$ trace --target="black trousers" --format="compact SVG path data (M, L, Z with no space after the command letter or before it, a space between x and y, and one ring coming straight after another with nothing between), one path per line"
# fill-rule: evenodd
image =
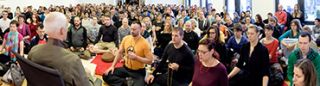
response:
M244 71L246 70L242 70L232 78L229 80L229 86L261 86L262 84L262 76L257 75L253 75L252 72Z
M11 60L10 56L4 55L5 54L0 54L0 63L5 64L10 61L11 61Z
M187 86L190 84L187 82L183 83L185 82L179 82L172 77L170 77L169 76L169 73L164 73L166 74L162 74L155 76L155 78L152 84L148 85L149 86ZM169 81L169 79L170 78L172 78L170 80L172 81Z
M145 79L145 73L146 75L145 69L136 70L132 70L124 66L125 67L117 68L115 69L113 73L114 74L108 73L108 75L103 75L103 79L108 85L113 86L127 86L128 83L126 82L128 81L127 78L131 78L132 80L131 84L133 85L131 86L145 86L144 77Z

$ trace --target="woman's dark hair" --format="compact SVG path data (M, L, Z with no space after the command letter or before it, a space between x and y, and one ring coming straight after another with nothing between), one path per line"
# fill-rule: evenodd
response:
M264 28L265 29L274 31L274 27L272 25L268 24L266 24Z
M31 20L31 23L35 23L33 22L39 23L40 19L38 15L37 14L33 14L32 17L34 15L36 17L36 21L33 20L31 16L30 22Z
M219 26L217 25L212 25L211 28L210 26L206 32L208 37L207 37L208 39L210 35L210 31L211 29L215 30L215 34L216 32L215 36L216 35L214 39L212 40L214 40L214 44L222 44L223 43L220 39L220 33Z
M17 26L18 28L19 24L18 21L14 20L13 19L10 23L10 25L13 24Z
M271 13L266 14L272 16L274 15Z
M301 69L303 74L304 74L304 86L316 86L317 82L317 77L315 68L313 62L308 59L302 59L298 60L296 64L295 63L294 67L299 68Z
M259 19L255 21L258 21L256 22L263 23L262 18L260 14L258 14L255 16Z
M22 14L18 16L18 21L21 17L22 18L24 19L24 23L26 21L25 17L26 19L25 15Z
M235 23L233 27L232 27L234 31L242 31L243 29L242 30L242 25L240 23L236 23L236 25Z
M206 38L199 41L199 45L206 45L209 51L210 51L215 48L213 42L210 39ZM213 57L217 59L220 60L220 55L217 52L215 52L212 54ZM214 50L215 51L215 50Z
M299 32L302 28L302 27L301 23L299 19L294 19L291 21L291 25L293 22L297 27L297 31Z

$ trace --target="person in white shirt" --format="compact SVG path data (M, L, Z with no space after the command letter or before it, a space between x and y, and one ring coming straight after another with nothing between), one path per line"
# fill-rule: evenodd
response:
M93 17L92 19L92 23L90 24L89 28L87 28L88 33L87 31L88 35L87 33L90 43L93 43L96 39L98 35L100 27L102 26L98 24L98 20L97 17Z
M2 18L0 20L0 27L3 33L7 28L9 28L11 20L8 18L8 11L2 11Z
M86 28L90 28L92 24L92 20L89 16L89 13L87 12L85 12L83 17L82 20L82 25Z

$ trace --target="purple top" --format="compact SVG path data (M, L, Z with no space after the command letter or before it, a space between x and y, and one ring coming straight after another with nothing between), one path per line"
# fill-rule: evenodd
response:
M217 65L213 67L207 67L203 66L199 59L198 59L195 64L194 73L193 75L192 86L228 86L228 82L227 71L225 67L222 63L220 63Z
M18 30L19 33L24 37L29 35L30 37L31 33L29 27L27 24L22 24L22 26L20 25L17 30Z

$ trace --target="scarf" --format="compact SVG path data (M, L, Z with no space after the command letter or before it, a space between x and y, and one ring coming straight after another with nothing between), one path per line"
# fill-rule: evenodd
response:
M6 44L7 48L5 54L6 55L11 57L13 56L9 55L10 50L11 51L16 52L18 52L19 38L18 37L19 33L17 32L9 32L7 37L6 40L7 38Z

